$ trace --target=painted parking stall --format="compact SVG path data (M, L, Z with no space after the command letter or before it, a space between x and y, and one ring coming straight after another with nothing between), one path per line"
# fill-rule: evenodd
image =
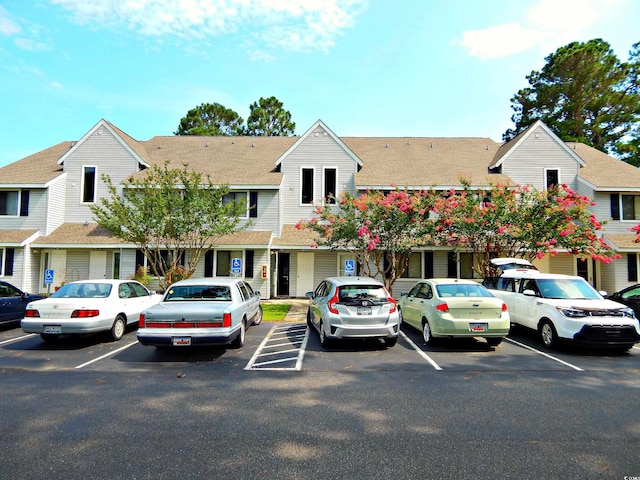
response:
M269 332L265 338L256 350L253 356L244 369L247 370L290 370L297 371L301 370L309 332L305 323L296 323L294 324L276 324Z

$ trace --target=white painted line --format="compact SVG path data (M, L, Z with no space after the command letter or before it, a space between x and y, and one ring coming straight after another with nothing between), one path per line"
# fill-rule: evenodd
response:
M7 340L0 342L0 345L3 345L16 342L21 340L37 335L34 333L30 333L32 334L22 335L22 336Z
M306 351L307 342L308 342L310 328L305 327L305 335L302 346L300 347L300 351L296 365L296 370L299 371L301 370L303 358Z
M290 362L297 358L295 357L291 357L289 358L281 359L263 362L255 363L253 367L258 366L273 364L288 362Z
M275 324L265 337L256 350L246 366L245 365L244 370L251 370L253 365L255 362L264 346L269 340L271 336L276 330L277 326L276 328Z
M299 348L293 348L295 349L290 349L278 351L269 352L265 353L262 353L258 356L261 357L275 355L287 353L292 352L298 352L299 350Z
M435 370L442 370L442 368L421 349L407 336L404 332L400 331L400 335L410 344L415 351L434 367Z
M265 337L256 350L246 366L245 365L244 370L286 370L290 371L295 370L300 371L306 347L308 336L308 330L305 324L304 327L286 326L274 326ZM289 338L297 338L301 335L290 336L291 332L301 330L301 328L305 328L305 334L303 340L299 340L267 345L271 341L281 341L283 337L289 335ZM288 357L283 359L261 362L256 362L258 358L270 355L275 355L292 352L298 352L297 356ZM269 365L295 361L296 361L295 367L282 367L276 368L262 367L265 365ZM276 347L289 346L295 346L300 344L300 348L295 348L277 351L270 351L263 354L263 349L271 349Z
M126 345L120 348L101 356L101 357L96 358L78 366L74 367L75 369L79 369L91 364L99 361L105 358L109 357L138 343L137 339L136 341Z
M524 344L521 343L509 338L504 339L509 342L529 350L539 354L560 363L565 365L577 371L584 371L584 370L574 365L564 361L558 358Z

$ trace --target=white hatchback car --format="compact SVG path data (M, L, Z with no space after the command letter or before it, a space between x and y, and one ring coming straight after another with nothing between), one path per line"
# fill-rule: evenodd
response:
M163 296L151 292L140 283L132 280L87 280L72 282L64 285L48 298L31 302L27 305L24 318L21 322L22 331L29 333L39 333L44 341L57 340L62 334L88 334L108 331L114 342L121 339L128 324L136 323L141 312L159 302Z
M503 272L497 279L496 287L490 290L494 295L504 300L508 307L512 323L537 331L541 342L547 347L553 348L561 341L571 341L585 345L614 347L618 349L627 350L640 340L640 327L632 309L619 303L606 299L587 282L582 277L557 274L550 274L528 269L512 269Z

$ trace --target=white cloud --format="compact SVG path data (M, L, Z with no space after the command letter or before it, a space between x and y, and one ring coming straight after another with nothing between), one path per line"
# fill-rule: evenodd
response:
M129 28L145 35L158 37L170 35L186 38L204 38L212 36L231 34L238 35L243 43L252 44L257 51L268 52L275 48L296 51L312 49L326 51L335 45L336 38L353 25L356 17L366 6L367 0L241 0L234 1L224 0L94 0L90 2L83 0L49 0L73 13L75 20L83 24L95 24L113 27L124 24Z
M8 12L0 5L0 34L7 35L13 35L17 34L21 32L21 27L12 20L9 16Z
M529 50L535 47L546 53L552 49L578 39L583 32L587 31L592 27L605 15L613 9L624 5L627 0L538 0L538 2L525 12L523 19L517 22L493 26L482 29L468 31L464 33L460 44L467 49L470 56L483 59L492 58L501 58Z

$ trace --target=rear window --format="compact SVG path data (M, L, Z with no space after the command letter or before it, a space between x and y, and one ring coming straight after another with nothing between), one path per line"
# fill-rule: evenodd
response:
M466 284L450 284L446 285L436 285L436 290L440 297L491 297L493 296L486 288L479 284L474 285Z
M378 303L384 303L388 301L389 296L385 288L379 285L349 285L340 287L339 288L338 294L340 303L360 302L364 300L367 300Z
M212 286L208 285L204 286L196 285L191 285L187 286L175 286L170 288L165 295L164 301L198 300L215 301L231 301L231 292L229 286Z

